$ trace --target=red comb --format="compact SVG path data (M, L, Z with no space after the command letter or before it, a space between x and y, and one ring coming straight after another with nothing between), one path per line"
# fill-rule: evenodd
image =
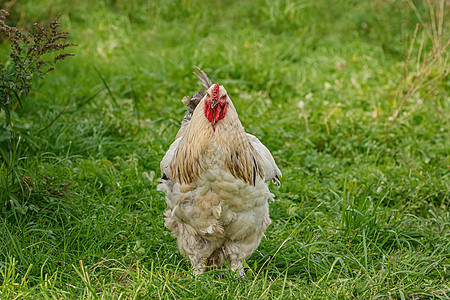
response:
M210 100L216 100L216 101L218 100L219 92L219 85L218 83L214 85L213 93L211 98L213 98Z

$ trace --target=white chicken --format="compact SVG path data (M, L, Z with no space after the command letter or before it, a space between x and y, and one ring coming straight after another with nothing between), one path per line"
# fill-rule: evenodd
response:
M271 180L279 187L281 173L268 149L254 136L245 133L235 108L224 87L217 84L213 85L204 72L197 68L197 75L206 89L206 94L201 90L190 99L186 97L182 101L189 109L175 140L160 163L162 178L157 190L165 192L168 209L165 213L165 225L176 237L180 252L191 261L194 276L203 273L208 266L221 265L228 262L232 270L244 278L243 259L248 259L256 249L270 223L268 200L275 197L269 190L267 181Z

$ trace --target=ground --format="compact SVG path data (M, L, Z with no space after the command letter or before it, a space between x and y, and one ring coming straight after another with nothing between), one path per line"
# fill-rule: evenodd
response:
M435 44L432 40L433 17L426 3L406 1L207 1L84 1L45 0L16 2L11 9L10 23L26 27L36 21L45 22L60 15L62 28L70 32L70 41L79 45L69 50L77 55L59 63L43 81L37 81L27 100L11 115L16 139L12 148L2 139L2 147L17 155L13 185L6 176L8 166L2 155L0 168L2 207L0 221L0 299L37 298L105 298L292 299L420 299L424 298L445 299L450 298L449 133L449 80L431 80L448 68L446 59L435 60L426 76L420 74L421 63ZM156 191L160 161L173 140L186 110L180 100L197 92L200 86L193 72L196 64L213 79L226 87L246 130L259 138L271 151L283 175L280 189L270 186L277 199L269 203L272 223L258 249L246 263L247 281L212 269L207 275L192 279L189 262L180 255L175 240L164 226L164 195ZM407 96L417 77L434 87L430 93L426 86ZM8 58L9 46L4 42L0 46L1 62ZM448 18L443 20L442 41L448 41ZM417 39L412 38L418 22Z

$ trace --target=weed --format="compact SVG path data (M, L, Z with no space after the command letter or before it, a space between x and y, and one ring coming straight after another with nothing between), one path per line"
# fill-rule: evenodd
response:
M52 21L47 28L41 24L34 24L34 30L24 32L15 27L7 25L5 22L9 13L4 10L0 10L0 33L8 38L11 45L10 60L5 64L0 64L0 113L2 109L4 113L4 123L0 128L0 152L2 160L2 164L6 162L7 168L6 174L1 176L1 184L4 192L0 199L5 199L9 197L12 189L16 183L17 175L16 168L20 157L19 146L21 143L21 135L13 132L13 127L11 119L11 112L15 110L18 104L23 108L22 103L29 93L33 83L38 79L43 79L47 72L52 71L56 62L63 60L69 56L73 56L73 53L60 53L67 48L75 44L65 42L68 37L68 32L58 32L59 20ZM38 133L49 127L56 119L46 126L40 129ZM59 54L49 57L49 53L58 52ZM32 139L25 134L27 140L33 144ZM22 187L23 179L18 186ZM29 190L29 186L22 190Z

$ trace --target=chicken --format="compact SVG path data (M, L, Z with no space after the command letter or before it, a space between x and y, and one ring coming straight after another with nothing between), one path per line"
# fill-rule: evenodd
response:
M194 276L204 272L208 266L219 266L227 262L233 271L244 278L243 259L248 259L257 248L264 233L270 224L268 200L275 197L269 190L267 181L271 181L280 186L281 173L268 149L254 136L245 132L234 106L224 87L218 84L213 84L204 72L197 68L197 74L207 93L201 90L191 98L186 97L182 100L189 110L174 141L160 163L162 177L157 189L165 193L168 209L165 213L165 226L172 231L177 240L180 252L191 261Z

